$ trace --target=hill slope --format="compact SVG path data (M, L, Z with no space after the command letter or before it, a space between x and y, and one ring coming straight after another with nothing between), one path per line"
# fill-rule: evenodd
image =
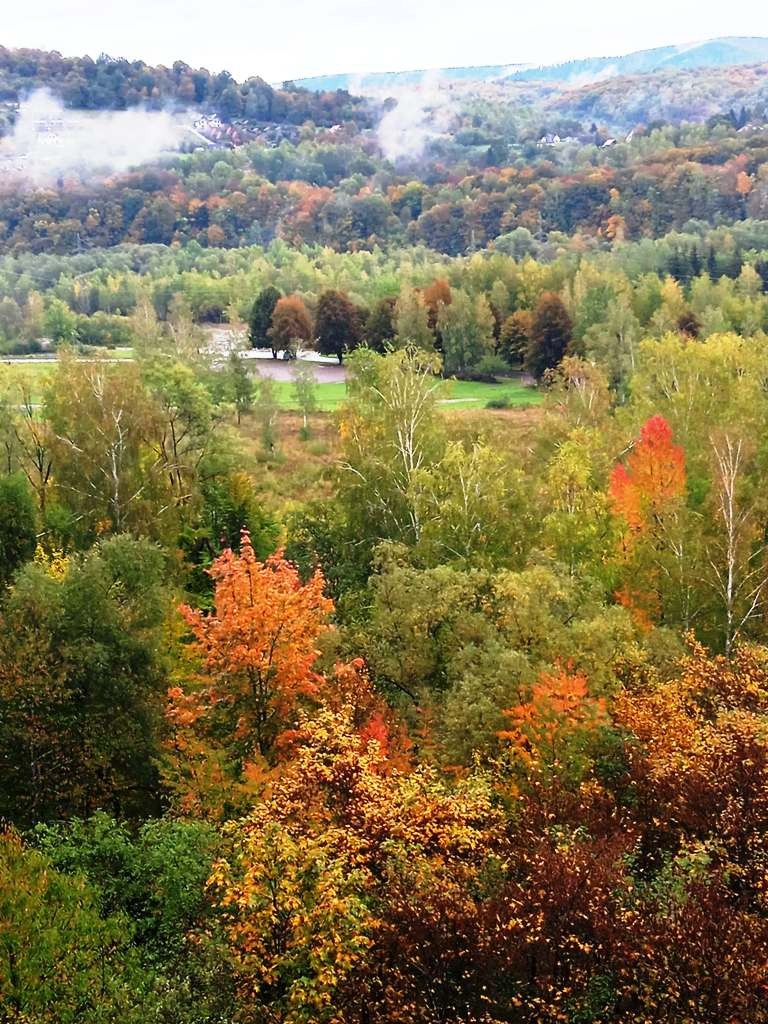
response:
M729 37L680 46L669 46L634 52L623 56L605 57L571 61L559 64L516 70L505 77L526 80L542 80L562 82L640 74L661 70L727 67L755 63L768 60L768 38L760 37L745 38Z
M516 64L503 65L473 66L466 67L379 72L360 74L341 73L294 80L296 86L316 91L324 91L340 89L351 90L356 93L374 90L405 87L420 84L425 76L439 76L441 80L462 82L487 81L506 77L515 71L525 69L528 65Z
M591 58L535 67L523 64L498 65L372 73L360 75L343 73L296 80L296 85L315 91L342 89L359 92L416 85L427 75L436 75L448 82L483 82L496 79L511 80L535 80L582 83L625 75L633 75L663 70L727 67L768 61L768 37L724 37L686 45L662 47L635 52L621 56Z

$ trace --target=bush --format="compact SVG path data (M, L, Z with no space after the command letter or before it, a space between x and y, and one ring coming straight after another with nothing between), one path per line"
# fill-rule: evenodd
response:
M507 409L511 407L512 403L510 397L507 395L502 395L491 399L486 402L485 408L490 409Z
M492 354L487 354L480 359L478 363L464 371L461 375L462 379L491 383L495 383L498 376L508 375L510 371L509 365L502 357Z
M0 959L0 991L5 1012L1 1019L36 1024L107 1024L111 1021L134 1024L151 1019L155 1005L151 973L144 970L132 945L133 926L126 914L100 915L97 892L81 877L61 874L41 852L26 848L15 832L0 832L0 903L3 925L3 955Z
M43 351L43 347L40 341L36 339L21 339L17 340L0 342L0 353L11 356L21 356L39 353Z
M97 312L90 316L78 316L77 329L78 340L84 345L103 347L131 346L133 338L130 321L126 317L113 315L102 312Z

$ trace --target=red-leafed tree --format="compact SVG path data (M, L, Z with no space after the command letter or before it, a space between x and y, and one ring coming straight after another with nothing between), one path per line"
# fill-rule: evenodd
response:
M614 469L609 484L609 499L620 526L619 574L623 580L615 595L622 605L631 610L637 621L644 625L660 620L688 628L697 600L693 583L695 556L691 537L687 528L685 456L682 447L674 443L671 428L663 417L656 415L647 420L625 463L619 463Z
M662 416L657 415L649 419L641 428L640 436L625 464L618 463L611 474L610 495L614 510L625 519L630 530L636 532L653 532L663 517L677 508L684 495L686 482L684 449L673 442L671 428Z
M315 330L317 350L324 355L335 356L341 365L345 353L353 351L360 343L363 334L361 313L345 293L337 290L327 290L320 295L317 306Z

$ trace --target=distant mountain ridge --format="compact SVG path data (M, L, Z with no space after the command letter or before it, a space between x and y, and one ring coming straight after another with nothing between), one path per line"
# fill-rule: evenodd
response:
M311 90L346 89L356 92L417 85L425 76L434 75L446 81L466 82L495 80L544 81L581 84L624 75L642 74L660 70L715 68L768 62L768 37L721 37L691 44L659 47L611 57L598 57L547 65L534 66L518 63L497 65L357 74L336 74L295 80L295 84Z
M354 88L356 92L414 85L418 85L426 76L439 76L441 80L456 81L482 81L499 79L529 68L526 64L504 64L483 66L431 69L418 69L403 71L374 72L361 74L347 73L333 74L292 80L295 85L315 91L322 91Z
M503 77L521 80L542 80L560 82L576 81L647 73L660 70L686 70L711 67L724 67L768 61L768 37L724 37L685 45L668 46L634 52L621 56L592 58L539 67L524 67Z

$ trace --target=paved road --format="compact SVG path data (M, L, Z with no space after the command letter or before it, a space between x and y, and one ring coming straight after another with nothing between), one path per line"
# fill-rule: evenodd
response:
M346 368L335 360L327 360L320 357L316 357L314 353L301 353L301 358L296 361L288 361L280 359L273 359L269 350L264 353L258 350L251 350L242 353L244 360L256 369L260 375L271 378L277 381L292 381L291 368L298 363L311 368L318 383L332 383L345 382L347 375Z

